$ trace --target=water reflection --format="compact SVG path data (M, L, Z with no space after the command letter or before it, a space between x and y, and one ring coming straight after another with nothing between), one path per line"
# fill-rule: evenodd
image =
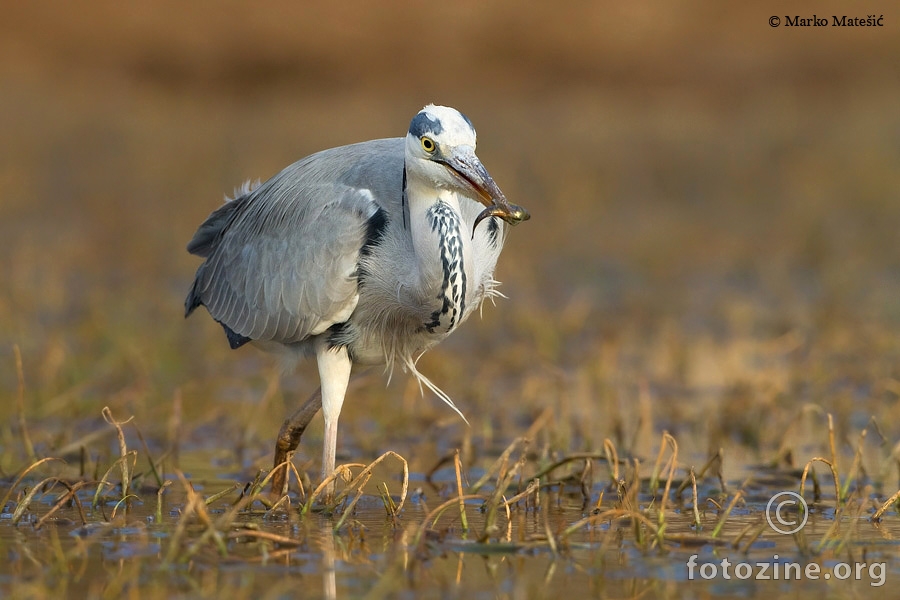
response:
M334 537L330 535L322 535L320 545L322 553L322 573L324 597L328 600L335 600L337 596L335 565L335 558Z
M44 594L81 592L103 596L126 594L151 584L170 593L213 597L218 589L238 598L320 596L329 599L365 596L379 598L413 593L417 597L489 595L507 597L559 597L568 594L611 596L676 594L687 584L713 595L726 595L735 590L719 581L689 581L686 566L694 555L696 564L729 560L769 560L773 554L792 561L847 560L824 549L804 556L795 537L765 533L743 554L726 545L691 546L666 543L664 551L636 539L631 522L597 523L563 539L560 532L584 515L579 494L547 496L540 510L515 509L493 537L484 538L485 516L476 503L467 506L469 530L464 530L457 516L445 515L417 537L427 511L414 503L397 519L389 519L373 497L359 504L344 530L334 533L335 519L321 514L268 514L256 506L223 531L224 549L215 544L201 518L180 522L188 499L177 487L167 490L162 520L156 520L153 502L134 501L109 521L110 509L90 511L90 498L84 497L87 524L82 526L78 509L66 506L37 530L34 518L23 518L17 526L12 523L13 499L0 516L0 552L7 558L0 567L0 587L28 585ZM849 522L842 526L855 529L850 554L885 563L887 579L899 574L896 558L900 527L890 519L879 526ZM814 548L834 526L834 512L813 512L804 533L803 547ZM746 526L759 523L764 503L754 501L733 515L722 535L730 539ZM693 533L690 511L673 510L668 517L670 535ZM792 582L791 592L800 598L817 598L813 581ZM56 502L52 494L37 497L29 509L37 519ZM234 498L224 498L209 508L212 515L225 514ZM229 487L224 484L206 484L205 498ZM716 514L702 514L707 528L716 522ZM758 593L761 583L746 581L740 584ZM310 578L321 579L321 593L316 593ZM545 542L547 534L557 539L556 547ZM67 573L71 580L45 574ZM184 539L177 540L177 528L183 527Z

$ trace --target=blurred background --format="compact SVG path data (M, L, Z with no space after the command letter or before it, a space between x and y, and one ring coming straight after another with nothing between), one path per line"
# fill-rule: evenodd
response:
M87 444L96 453L115 452L89 440L107 430L99 410L108 405L119 419L133 415L154 451L179 443L219 473L266 465L280 420L317 385L310 368L276 388L277 370L254 348L230 351L220 328L203 313L183 321L183 299L199 261L184 249L202 219L246 179L267 178L291 162L320 149L373 138L404 136L411 117L427 102L456 106L471 118L479 132L479 155L512 202L529 208L533 219L512 231L497 273L507 296L422 360L419 368L452 396L473 423L470 428L398 373L387 389L377 377L350 397L343 412L339 458L370 459L387 448L402 452L422 471L451 448L463 446L474 456L495 454L549 406L556 418L545 448L597 450L607 436L644 459L655 455L661 430L672 431L691 460L725 446L732 475L758 461L792 461L792 452L818 449L824 411L836 415L841 451L875 418L874 450L887 453L900 436L900 261L897 244L900 215L900 12L886 13L881 28L772 28L768 17L784 14L784 3L661 2L345 2L152 2L8 3L0 21L0 334L0 471L16 471L25 459L17 410L16 344L23 358L25 415L37 455L59 455ZM844 14L846 3L817 2L809 14ZM305 443L304 457L318 457L321 424Z

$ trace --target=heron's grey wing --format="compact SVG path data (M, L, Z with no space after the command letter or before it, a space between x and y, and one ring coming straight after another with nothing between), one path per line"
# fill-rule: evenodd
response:
M205 305L213 317L225 326L233 348L248 340L270 340L285 343L299 342L349 318L358 301L357 268L361 250L372 235L373 219L378 222L380 211L369 190L340 183L307 184L287 170L253 192L221 207L199 229L188 249L208 258L199 269L187 303L188 313L199 304Z

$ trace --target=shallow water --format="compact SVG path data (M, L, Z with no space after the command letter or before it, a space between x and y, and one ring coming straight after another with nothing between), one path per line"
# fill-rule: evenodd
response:
M182 519L187 500L184 488L175 483L166 489L157 507L155 490L140 492L127 506L109 499L91 511L92 489L79 493L86 524L75 506L66 507L35 528L63 490L58 487L36 498L17 526L12 523L13 500L0 517L0 547L6 559L0 569L0 588L13 597L76 596L99 597L259 597L563 597L566 593L599 597L727 597L789 592L796 598L845 597L889 589L890 581L900 576L900 528L894 511L877 527L865 516L844 516L836 533L832 498L823 497L799 536L781 535L766 527L748 549L710 543L664 542L664 550L636 539L631 520L625 519L588 524L567 536L563 530L596 510L600 491L604 494L601 511L615 506L615 492L596 484L586 508L581 493L551 488L541 494L541 507L514 506L509 519L501 514L491 535L482 537L486 522L481 501L467 501L468 532L463 529L456 506L442 514L434 526L421 527L427 515L443 498L435 491L415 490L399 517L388 518L380 496L364 495L339 531L333 531L341 512L329 516L316 512L301 516L297 508L267 512L259 502L220 529L222 548L206 537L202 518ZM765 496L778 490L757 489L752 499L733 510L719 538L729 542L746 525L758 525L765 516ZM221 482L197 480L205 498L229 489L231 493L209 505L209 517L214 520L227 513L241 492ZM667 509L667 534L676 537L695 534L689 504ZM702 533L709 535L720 514L709 505L701 512ZM721 562L748 563L753 571L730 571L728 580ZM843 581L843 561L859 571ZM284 537L279 541L251 537L256 532ZM701 486L700 495L718 495L716 488ZM821 568L816 581L807 575L814 568ZM640 505L648 508L652 499L641 496ZM658 515L651 508L646 515L654 520ZM790 572L788 562L800 565Z

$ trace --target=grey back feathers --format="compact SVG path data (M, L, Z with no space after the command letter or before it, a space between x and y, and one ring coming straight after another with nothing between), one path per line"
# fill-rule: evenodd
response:
M352 307L356 295L357 259L369 233L367 224L381 208L398 213L403 166L403 139L374 141L320 152L293 164L251 192L223 205L204 222L187 249L208 259L200 268L186 303L188 314L199 304L205 305L213 317L236 333L249 339L294 343L323 332ZM398 199L395 206L381 207L375 199Z

